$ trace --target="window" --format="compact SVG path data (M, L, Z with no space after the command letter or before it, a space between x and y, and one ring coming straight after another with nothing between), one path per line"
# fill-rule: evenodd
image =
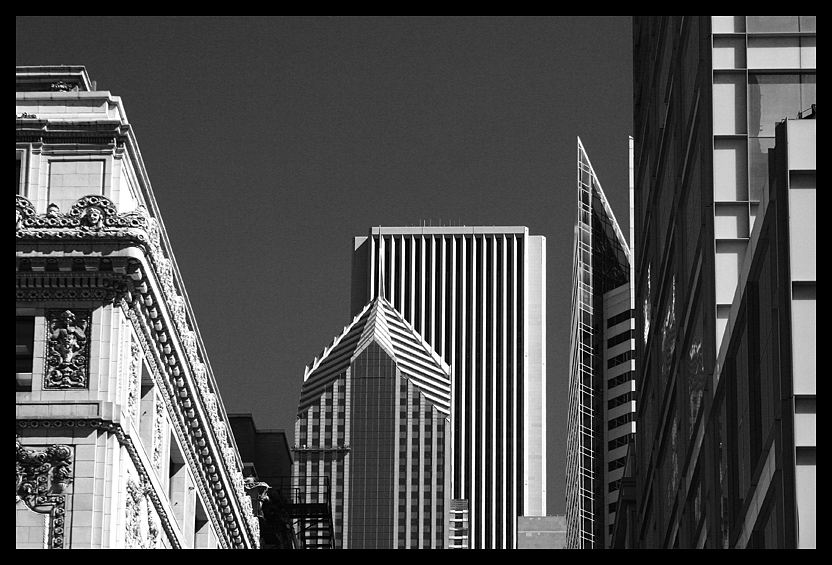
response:
M635 396L633 390L624 394L611 399L608 402L608 409L611 409L631 401L635 400Z
M610 369L614 367L632 359L633 351L627 351L608 360L607 364L607 368Z
M626 464L626 457L621 457L608 463L608 471L612 471L624 467Z
M34 334L35 318L32 316L16 316L16 392L28 392L32 390L32 378L34 355Z
M607 389L615 388L614 387L629 381L634 380L634 371L629 371L608 380L607 383Z
M16 195L26 196L25 191L24 164L25 156L23 151L17 150L16 153Z
M608 349L620 344L628 341L633 338L633 330L628 330L624 332L612 337L607 340L607 347Z
M615 428L626 424L634 420L634 413L630 412L608 421L608 430L611 430Z
M607 320L607 328L610 328L620 323L630 319L634 317L634 310L628 310L614 316Z

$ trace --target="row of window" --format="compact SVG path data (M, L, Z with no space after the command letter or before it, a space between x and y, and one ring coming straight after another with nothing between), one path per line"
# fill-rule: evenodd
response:
M607 382L607 388L608 390L625 383L634 380L634 371L629 371L610 379Z
M611 348L619 344L624 343L634 338L634 330L628 330L612 337L607 340L607 349Z
M619 437L608 442L608 451L611 451L617 448L625 446L633 439L634 435L632 434L626 434L626 435Z
M608 430L611 430L615 428L623 425L630 422L634 421L635 413L633 412L629 412L618 417L608 421Z
M607 368L610 369L616 366L626 362L633 358L633 351L626 351L622 353L609 359L607 363Z
M608 329L618 324L630 319L634 318L634 310L627 310L623 312L608 319L606 325Z
M626 393L618 396L608 401L608 409L611 409L631 401L635 401L635 395L634 391L630 391Z

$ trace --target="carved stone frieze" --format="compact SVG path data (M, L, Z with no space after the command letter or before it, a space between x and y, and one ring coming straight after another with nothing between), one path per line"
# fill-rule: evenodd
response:
M132 420L137 421L139 408L141 389L141 365L142 361L140 348L131 336L129 340L130 353L128 383L127 398L127 410Z
M158 399L154 404L154 414L151 453L151 463L157 474L161 472L164 455L165 440L164 415L164 404Z
M47 344L46 367L44 378L44 389L88 388L89 375L89 355L90 341L88 335L91 323L91 310L70 310L47 310Z
M16 238L52 238L64 239L83 237L112 237L116 238L131 237L143 241L147 240L150 226L150 219L145 208L140 207L134 212L119 214L113 202L104 196L98 195L85 196L74 203L68 212L64 213L54 204L49 205L45 214L38 214L30 201L24 197L16 195Z
M55 83L51 84L51 90L57 92L65 92L78 91L79 87L77 84L67 83L61 80L60 80Z
M125 549L155 549L160 547L161 532L157 515L154 508L149 502L149 494L153 489L144 482L137 482L130 476L127 481L127 488L125 534Z

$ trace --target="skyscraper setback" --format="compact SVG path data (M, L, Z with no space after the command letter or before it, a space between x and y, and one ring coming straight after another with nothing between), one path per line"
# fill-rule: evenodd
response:
M546 246L544 237L530 235L526 227L423 227L373 228L368 236L356 238L353 259L352 307L354 315L379 291L450 367L453 375L452 404L452 503L456 509L467 505L470 531L468 545L472 548L515 548L517 516L525 515L542 516L546 514L546 419L545 314Z

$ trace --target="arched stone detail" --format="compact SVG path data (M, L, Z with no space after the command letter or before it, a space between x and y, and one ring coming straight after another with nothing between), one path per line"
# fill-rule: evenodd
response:
M105 227L116 227L118 223L118 213L115 204L109 199L103 196L97 195L88 195L75 202L70 209L67 215L71 218L77 221L77 225L90 229L101 229Z

